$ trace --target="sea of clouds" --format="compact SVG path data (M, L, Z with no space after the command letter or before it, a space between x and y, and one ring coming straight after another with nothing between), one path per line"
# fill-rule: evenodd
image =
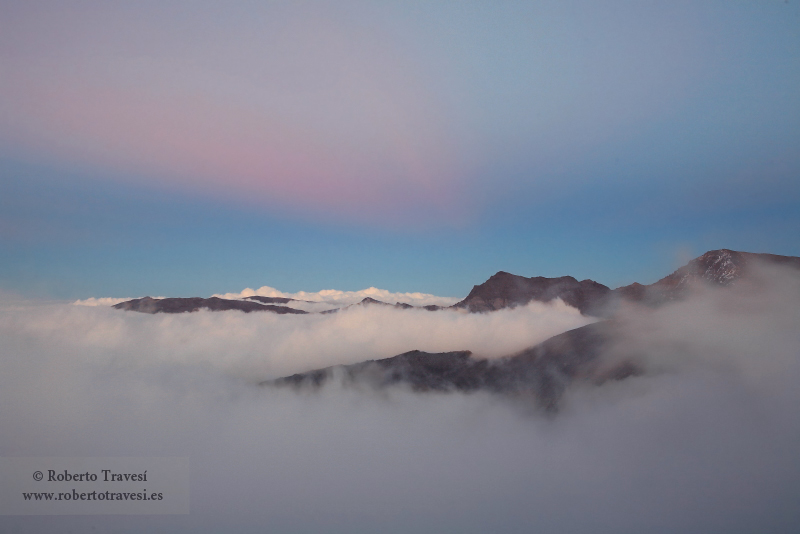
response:
M161 365L206 366L215 368L222 374L254 382L323 367L389 357L411 350L434 352L470 350L477 356L491 358L514 353L562 332L594 322L575 309L558 300L545 304L532 301L529 305L488 314L473 314L453 309L433 311L376 305L354 306L330 314L280 315L269 312L213 312L206 310L180 314L147 314L117 310L107 306L72 306L67 304L21 305L6 310L17 336L26 335L32 344L43 337L60 339L61 350L70 352L78 360L105 361L112 358L129 366L149 367Z
M368 532L787 533L800 530L797 496L800 492L800 387L800 278L775 271L758 282L724 291L707 291L655 310L624 306L618 318L619 334L607 357L635 356L645 370L643 375L599 386L573 385L555 417L490 394L416 394L399 388L377 393L331 386L314 393L256 386L259 379L418 348L425 350L469 349L491 357L591 321L560 303L528 306L483 315L359 306L332 315L292 316L235 312L149 315L97 307L37 303L4 297L0 306L0 455L5 456L190 456L192 513L186 516L122 516L0 517L0 530L19 532L71 531L80 532Z

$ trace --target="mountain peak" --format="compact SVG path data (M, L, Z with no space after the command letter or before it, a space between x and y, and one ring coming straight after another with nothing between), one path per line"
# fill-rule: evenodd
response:
M682 298L692 285L698 284L714 286L728 286L736 284L740 279L747 277L755 263L782 265L800 269L800 258L796 257L736 251L728 249L718 249L709 251L691 261L671 274L650 285L643 285L636 283L616 289L612 292L623 299L654 305Z
M376 304L381 305L388 305L387 303L374 299L370 297L366 297L356 304L358 305L372 305Z
M692 285L728 286L747 276L755 263L784 265L800 269L800 258L796 257L744 252L727 249L710 250L689 262L671 274L650 285L635 283L612 290L592 280L577 281L573 276L564 276L555 278L537 277L526 278L503 271L498 271L482 284L475 285L467 297L452 307L475 312L485 312L527 304L531 301L548 302L558 297L569 305L577 308L585 315L603 315L608 313L607 306L617 299L656 305L682 298Z
M560 298L569 305L577 308L583 313L591 313L595 311L596 306L611 289L591 280L577 281L572 275L555 278L535 277L528 278L499 271L482 284L476 285L465 299L452 307L466 309L472 312L483 312L524 305L532 301L547 302Z

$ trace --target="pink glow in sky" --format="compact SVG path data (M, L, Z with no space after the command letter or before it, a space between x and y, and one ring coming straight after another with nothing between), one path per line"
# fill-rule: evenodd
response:
M742 109L731 107L730 115L755 123L767 114L751 105L753 95L778 108L789 101L784 95L762 95L757 68L769 75L784 67L769 67L776 45L759 50L751 44L765 42L760 35L787 35L757 28L744 7L622 3L602 8L592 3L522 3L493 8L488 2L398 4L367 2L238 4L176 1L164 4L93 2L66 5L58 2L25 2L2 7L0 24L0 153L89 169L108 180L129 181L260 206L272 212L372 223L442 222L460 227L495 198L524 190L539 202L551 189L647 178L637 169L624 177L613 168L598 172L593 158L620 152L626 161L642 157L643 149L635 143L656 131L658 140L644 148L650 170L662 168L659 152L685 140L691 150L704 147L689 136L713 140L729 133L724 98L747 103ZM725 146L726 154L707 151L710 166L724 166L738 145L753 146L744 138ZM723 114L689 126L699 110L718 110ZM779 81L778 92L792 83Z
M193 31L171 36L168 21L127 22L120 12L101 10L88 16L111 18L111 28L80 17L84 14L65 14L64 34L35 44L39 49L2 57L4 105L0 104L4 143L42 156L105 169L109 175L133 176L280 209L288 205L302 211L393 215L417 204L455 216L457 187L453 182L460 165L452 152L439 96L426 89L420 73L372 29L343 26L330 18L285 16L279 25L266 19L261 32L245 35L217 30L214 47ZM162 46L155 52L145 30L154 31ZM45 26L41 17L21 20L22 24ZM35 33L28 27L25 42Z

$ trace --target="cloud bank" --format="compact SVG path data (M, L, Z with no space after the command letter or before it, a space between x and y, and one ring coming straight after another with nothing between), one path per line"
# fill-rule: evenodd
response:
M78 358L117 359L133 366L178 365L188 367L208 365L227 375L239 377L253 382L317 368L392 356L414 349L434 352L469 350L483 357L497 357L523 349L559 333L594 321L558 300L547 304L538 303L490 314L471 314L458 310L401 309L378 305L350 307L333 314L283 315L268 313L214 312L205 311L183 314L142 314L96 306L49 305L6 308L8 329L31 339L58 339L61 351L74 351Z
M150 316L100 308L4 303L0 311L0 429L0 452L5 456L191 456L192 473L191 515L170 517L1 517L0 526L15 532L118 530L158 532L386 532L703 533L790 533L800 528L795 496L800 495L800 421L797 417L800 373L800 279L786 275L773 284L710 292L652 311L635 308L622 311L619 336L607 357L635 356L644 366L644 375L596 387L577 384L568 390L562 410L551 419L518 404L482 394L414 394L397 388L379 394L328 386L316 394L257 387L247 380L249 374L316 365L336 336L376 339L370 328L389 338L407 326L435 321L444 332L456 316L429 314L417 324L414 312L404 324L397 310L359 308L296 327L314 338L286 355L295 361L282 364L261 356L291 338L269 339L283 327L239 313ZM478 316L487 336L538 312L525 308L509 314ZM564 312L556 307L540 314L540 320Z

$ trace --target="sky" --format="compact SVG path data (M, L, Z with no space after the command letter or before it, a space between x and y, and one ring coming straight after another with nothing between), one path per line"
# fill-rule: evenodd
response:
M236 2L0 2L0 289L22 296L55 299L143 296L204 296L266 286L287 292L375 288L461 297L500 269L524 276L575 276L615 287L637 281L650 284L704 251L720 248L800 256L800 1L768 2Z

